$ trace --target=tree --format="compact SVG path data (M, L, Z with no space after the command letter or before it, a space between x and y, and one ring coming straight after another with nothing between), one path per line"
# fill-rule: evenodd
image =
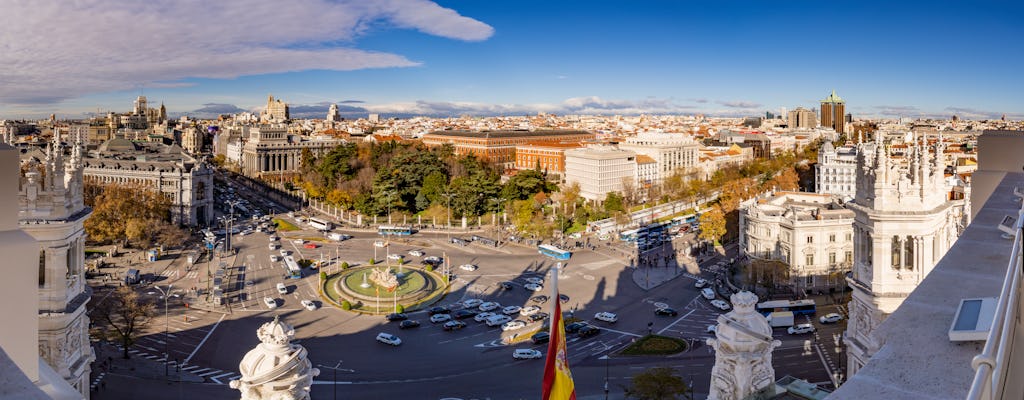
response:
M609 192L606 196L604 203L604 209L610 212L625 211L624 204L623 196L617 192Z
M113 184L100 185L87 182L84 189L85 193L100 194L92 196L91 203L85 203L93 208L93 214L85 221L84 226L90 239L102 243L118 241L126 246L129 240L137 240L146 237L157 231L156 221L170 221L171 200L148 187Z
M701 231L697 237L700 239L717 243L726 232L726 226L725 215L719 207L712 207L711 209L700 216L700 227Z
M95 306L90 315L94 319L105 324L98 329L100 335L109 340L120 340L123 350L123 358L129 359L129 350L144 329L149 325L155 314L155 308L154 304L143 300L130 286L123 286L116 289L110 297Z
M632 377L632 385L625 390L625 394L627 398L642 400L662 400L677 399L681 396L686 399L692 399L691 387L680 377L676 375L674 369L667 367L654 367L637 374Z
M773 188L782 191L789 191L798 190L800 178L796 171L793 167L788 167L777 173L767 183L767 189L771 189Z
M510 200L521 200L526 199L539 192L550 193L558 189L556 186L546 180L542 173L536 170L521 170L506 183L501 191L501 197Z
M564 200L567 204L571 204L571 214L574 218L575 216L577 204L581 198L581 189L578 182L572 182L571 184L564 186L561 190L562 196Z

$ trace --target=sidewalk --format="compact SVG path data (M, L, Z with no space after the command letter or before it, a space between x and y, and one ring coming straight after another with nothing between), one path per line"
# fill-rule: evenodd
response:
M203 378L180 369L175 360L165 363L162 358L150 359L137 355L133 355L128 359L123 359L123 352L119 346L105 342L92 343L96 358L93 364L90 379L90 388L95 393L99 393L106 389L105 379L111 376L129 376L140 379L169 382L187 382L198 383L205 382Z

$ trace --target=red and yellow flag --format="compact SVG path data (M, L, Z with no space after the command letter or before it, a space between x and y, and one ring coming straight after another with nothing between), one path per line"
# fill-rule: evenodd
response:
M550 327L550 338L545 365L542 396L542 400L575 400L574 385L568 363L565 336L564 323L561 312L559 298L556 293L554 297L555 308Z

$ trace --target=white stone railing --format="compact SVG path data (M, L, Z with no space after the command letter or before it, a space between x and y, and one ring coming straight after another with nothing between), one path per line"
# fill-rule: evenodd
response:
M1014 345L1013 340L1021 302L1022 256L1022 240L1024 236L1022 232L1022 222L1019 217L1014 229L1016 230L1009 264L997 304L993 322L982 353L972 359L971 364L976 372L967 398L969 400L988 400L1003 399L1006 380L1009 376L1010 358Z

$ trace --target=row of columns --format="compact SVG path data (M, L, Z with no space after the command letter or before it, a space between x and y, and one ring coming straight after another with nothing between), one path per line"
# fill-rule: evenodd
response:
M243 164L243 169L251 174L256 174L266 172L290 171L298 169L300 154L296 152L275 152L262 154L258 153L249 153L245 154Z

